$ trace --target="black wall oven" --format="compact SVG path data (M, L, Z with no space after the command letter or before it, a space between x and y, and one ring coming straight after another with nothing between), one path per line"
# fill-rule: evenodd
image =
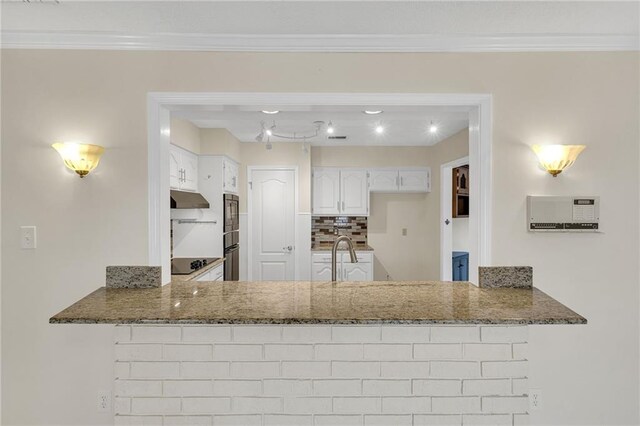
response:
M239 228L239 197L235 195L225 194L224 197L224 232L237 231Z
M225 261L224 262L224 281L239 281L239 197L235 195L224 194L224 232L223 236L224 252Z

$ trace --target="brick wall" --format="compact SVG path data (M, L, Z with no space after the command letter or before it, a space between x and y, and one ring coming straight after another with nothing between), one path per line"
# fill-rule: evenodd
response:
M149 326L116 326L115 363L116 375L114 401L116 425L361 425L519 425L528 423L527 342L528 330L527 326L413 326L409 325L357 326L283 326L273 325Z

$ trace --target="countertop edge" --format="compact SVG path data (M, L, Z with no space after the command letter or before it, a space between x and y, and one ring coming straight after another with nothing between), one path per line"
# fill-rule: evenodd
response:
M587 325L587 321L584 317L576 318L568 318L535 320L485 319L453 320L413 319L409 320L399 319L373 319L369 320L357 319L350 320L346 319L337 320L329 319L299 319L295 318L283 319L182 319L178 320L156 319L129 319L121 320L72 318L74 319L61 319L53 317L49 319L49 324L87 324L140 325L184 324L201 325L220 325L224 324L237 325L249 324L268 325L354 325L380 325L391 324L410 325L414 324L421 325L512 325Z

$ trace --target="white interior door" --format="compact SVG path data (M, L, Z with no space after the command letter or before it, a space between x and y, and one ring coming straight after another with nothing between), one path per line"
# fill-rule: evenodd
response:
M251 240L250 279L258 281L272 281L295 280L295 170L264 170L251 170L249 195L250 199L249 212L251 224L249 237Z

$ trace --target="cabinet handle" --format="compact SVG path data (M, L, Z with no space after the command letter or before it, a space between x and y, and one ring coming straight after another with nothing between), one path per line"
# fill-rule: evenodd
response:
M342 211L346 210L345 209L345 203L346 202L342 201Z
M403 186L404 185L403 181L403 177L400 177L400 186Z
M399 186L400 185L399 181L399 177L397 175L395 180L396 186Z
M340 210L340 201L337 201L337 209L339 213Z

